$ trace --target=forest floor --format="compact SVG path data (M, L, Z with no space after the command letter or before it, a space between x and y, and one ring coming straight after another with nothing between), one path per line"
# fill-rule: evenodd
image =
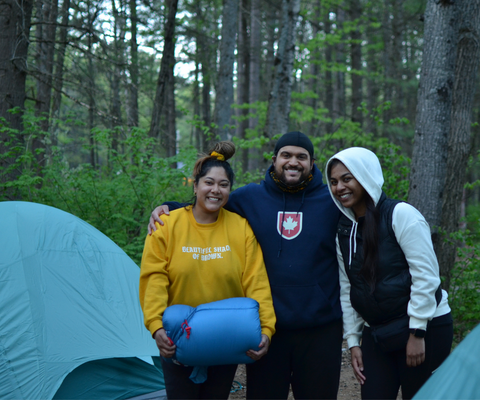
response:
M361 399L360 390L360 385L354 376L350 361L351 361L350 352L347 348L346 342L344 342L343 347L341 372L338 396L338 400L354 400ZM230 394L229 399L233 400L246 398L246 378L245 365L239 365L236 375L234 380L242 385L237 391ZM294 398L290 389L288 400L293 400ZM398 399L401 399L400 392Z

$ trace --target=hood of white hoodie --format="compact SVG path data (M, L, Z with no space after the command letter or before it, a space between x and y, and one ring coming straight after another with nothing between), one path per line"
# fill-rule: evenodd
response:
M352 147L339 152L329 159L326 165L325 174L327 181L330 194L333 200L342 213L346 215L350 220L355 221L355 216L352 209L344 207L335 197L332 192L331 187L330 177L328 173L330 163L335 159L343 163L350 172L371 197L376 205L381 197L384 180L380 163L376 155L371 151L367 149L359 147Z

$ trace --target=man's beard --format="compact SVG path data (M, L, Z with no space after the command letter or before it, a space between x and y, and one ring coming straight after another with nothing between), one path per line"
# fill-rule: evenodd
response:
M310 170L306 171L305 169L302 171L298 170L296 170L300 172L300 175L298 179L292 180L293 179L287 180L286 172L282 167L281 171L277 171L275 168L275 173L278 179L288 187L292 187L296 186L300 184L304 181L310 176L311 172Z

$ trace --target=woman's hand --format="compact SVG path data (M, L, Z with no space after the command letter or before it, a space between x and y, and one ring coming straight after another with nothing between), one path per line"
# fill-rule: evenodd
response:
M169 215L169 207L166 205L162 205L157 207L156 207L151 214L149 221L148 228L148 234L151 235L154 231L155 233L156 229L155 222L157 222L162 226L164 225L163 221L158 217L163 214Z
M415 367L421 365L425 360L425 343L424 338L420 338L416 337L411 333L406 348L406 362L408 367Z
M350 347L351 355L351 362L354 372L354 374L359 383L363 385L366 379L363 373L364 365L363 367L362 351L360 347L359 346L355 346L351 348Z
M261 336L261 341L259 345L260 350L256 351L255 351L251 349L246 352L247 356L251 358L256 361L263 357L263 356L267 354L270 343L270 341L267 335L263 334Z
M161 328L154 333L153 338L155 339L157 346L160 351L160 355L166 358L172 358L175 353L176 347L168 336L163 328Z

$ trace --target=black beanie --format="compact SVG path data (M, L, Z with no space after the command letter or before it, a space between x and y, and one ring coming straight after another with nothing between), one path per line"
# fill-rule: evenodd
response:
M286 146L294 146L301 147L308 151L312 160L314 159L314 148L312 142L304 133L297 131L287 133L280 137L275 146L274 151L275 157L280 149Z

